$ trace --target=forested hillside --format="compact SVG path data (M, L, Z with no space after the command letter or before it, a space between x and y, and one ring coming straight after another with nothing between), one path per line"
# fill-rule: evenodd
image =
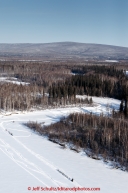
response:
M123 71L124 66L126 69L126 64L118 66L109 64L85 63L81 62L79 65L77 62L68 62L62 63L58 61L50 63L32 62L4 62L0 61L0 76L1 74L0 83L0 108L7 110L29 110L34 107L35 108L41 108L56 107L75 104L76 105L81 103L89 104L93 102L87 99L82 101L76 98L76 95L84 95L95 96L110 97L122 100L120 110L127 116L128 86L128 79L124 70ZM15 84L11 81L14 77L19 84ZM22 84L22 82L26 83L28 84ZM3 81L3 78L7 80Z

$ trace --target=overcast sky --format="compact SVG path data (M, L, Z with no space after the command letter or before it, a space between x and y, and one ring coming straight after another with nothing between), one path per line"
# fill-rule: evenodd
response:
M0 0L0 43L43 43L56 42L69 41L87 43L95 43L113 45L123 46L128 47L128 0Z

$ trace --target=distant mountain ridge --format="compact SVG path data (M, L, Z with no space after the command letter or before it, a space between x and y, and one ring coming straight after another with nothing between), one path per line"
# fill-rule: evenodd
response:
M112 59L117 60L122 59L128 59L128 48L126 47L122 47L109 45L95 44L82 43L70 42L59 42L57 43L43 43L39 44L27 43L19 44L21 43L15 44L0 44L0 59L3 58L8 58L27 59L42 59L69 58L75 58L94 59Z

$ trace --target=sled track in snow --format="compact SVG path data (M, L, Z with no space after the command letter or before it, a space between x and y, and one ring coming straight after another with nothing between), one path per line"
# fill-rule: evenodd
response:
M50 187L45 183L42 180L36 176L36 172L37 173L41 175L51 181L55 186L59 187L61 183L61 185L65 185L64 183L53 179L50 175L45 172L39 167L35 164L31 162L27 159L19 152L14 148L12 147L2 139L0 139L0 147L1 151L17 164L19 166L35 178L45 186ZM62 171L64 170L60 169L52 164L46 159L41 155L36 153L29 148L25 145L19 140L16 138L21 136L12 136L10 135L15 141L32 155L49 167L51 169L58 173L59 173L58 170ZM8 130L6 129L5 128L3 125L5 123L14 121L12 120L8 121L4 121L0 123L0 125L2 128L4 130L2 131L7 133ZM75 186L79 186L80 187L82 186L75 181L72 181L74 182L70 182ZM70 176L69 179L71 179ZM65 173L67 172L62 172ZM16 122L18 122L17 120ZM19 122L21 122L20 120ZM14 130L13 128L12 130ZM19 131L21 131L20 129ZM23 135L22 137L24 137ZM28 135L27 137L29 137Z

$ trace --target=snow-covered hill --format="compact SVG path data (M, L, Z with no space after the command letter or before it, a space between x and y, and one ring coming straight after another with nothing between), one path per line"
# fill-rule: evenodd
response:
M122 47L109 45L97 44L82 43L72 42L57 42L55 43L35 44L0 44L0 55L2 60L10 58L15 58L23 61L24 60L31 60L31 61L43 59L47 60L60 58L61 59L77 58L80 59L80 58L89 59L100 59L104 60L104 61L109 59L110 60L105 62L113 61L112 60L115 62L115 60L126 59L128 58L128 48L126 47Z

